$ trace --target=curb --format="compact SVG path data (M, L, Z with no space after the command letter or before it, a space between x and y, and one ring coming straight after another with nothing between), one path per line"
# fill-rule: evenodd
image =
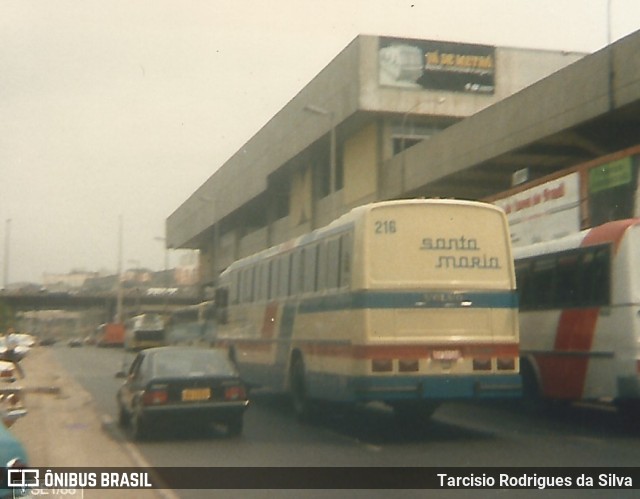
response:
M65 368L50 351L34 348L22 362L29 376L21 381L28 415L16 422L11 431L23 443L29 457L30 464L35 467L63 467L67 468L82 467L108 468L113 467L138 467L153 471L152 467L133 443L129 442L110 416L100 414L92 396ZM154 498L163 499L180 499L173 490L153 489L138 490L130 489L107 490L86 490L90 497L115 497L130 499Z

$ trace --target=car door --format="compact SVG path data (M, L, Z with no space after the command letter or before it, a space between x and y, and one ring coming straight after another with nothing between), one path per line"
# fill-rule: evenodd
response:
M142 367L145 355L143 353L139 353L131 364L126 381L123 386L122 391L122 401L127 410L127 412L132 413L137 396L141 392L144 387L144 382L142 374Z

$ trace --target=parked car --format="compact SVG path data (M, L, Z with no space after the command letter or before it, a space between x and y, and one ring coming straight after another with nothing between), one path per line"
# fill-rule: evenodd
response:
M14 340L15 334L11 334L0 337L0 360L18 362L26 356L30 350L28 346L21 344Z
M34 347L37 343L36 339L33 335L25 333L11 333L13 341L18 345L23 346L30 348Z
M17 438L0 422L0 467L9 469L23 467L27 466L27 456L23 446ZM0 498L14 498L13 491L11 490L0 488Z
M67 342L68 347L72 348L81 347L85 344L84 343L83 339L79 338L72 338Z
M3 421L9 420L14 421L13 417L19 417L15 414L10 415L11 409L6 409L6 405L0 400L0 468L19 468L27 466L27 456L24 447L21 443L8 429ZM3 489L0 485L0 498L14 498L14 491L7 489Z
M16 369L14 363L12 362L0 360L0 382L14 382L16 379Z
M235 367L224 350L169 346L146 349L137 354L127 373L119 372L116 377L127 377L117 394L117 402L119 410L119 423L123 426L130 425L134 439L145 439L158 423L172 424L181 426L206 425L210 423L223 423L229 435L239 435L243 429L243 415L249 403L246 387Z
M26 414L26 410L23 403L23 390L16 382L19 365L6 361L0 361L0 420L6 427L10 427L19 418Z
M57 341L56 337L50 336L46 336L41 339L39 344L42 346L50 346L54 345Z

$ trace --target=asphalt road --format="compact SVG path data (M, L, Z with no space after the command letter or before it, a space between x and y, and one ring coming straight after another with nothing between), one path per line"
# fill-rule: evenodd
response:
M245 418L245 430L241 438L229 438L214 431L207 435L195 434L184 428L148 442L136 444L139 451L152 466L273 466L280 467L313 466L368 467L405 466L444 467L486 466L497 467L640 467L640 431L625 428L615 412L578 408L541 414L528 411L517 402L485 403L451 403L441 406L436 412L431 423L419 431L399 426L388 411L375 407L330 413L312 425L296 423L286 399L257 393ZM58 345L54 351L59 361L93 396L99 410L116 420L115 392L121 382L114 375L131 356L118 349L99 349L94 347L70 348ZM542 497L634 497L637 492L592 490L570 491L505 490L483 491L350 491L345 495L330 491L246 491L179 491L180 497L365 497ZM120 438L129 438L124 431Z

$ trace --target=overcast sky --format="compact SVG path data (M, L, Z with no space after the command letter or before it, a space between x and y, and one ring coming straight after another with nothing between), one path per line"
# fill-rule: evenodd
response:
M44 273L66 273L74 269L117 271L119 219L123 219L123 266L163 269L165 220L196 189L322 69L359 33L535 48L593 52L607 44L607 6L610 2L613 41L640 28L640 3L636 0L270 0L259 1L215 0L73 0L0 0L0 261L9 255L8 283L27 281L41 283Z

